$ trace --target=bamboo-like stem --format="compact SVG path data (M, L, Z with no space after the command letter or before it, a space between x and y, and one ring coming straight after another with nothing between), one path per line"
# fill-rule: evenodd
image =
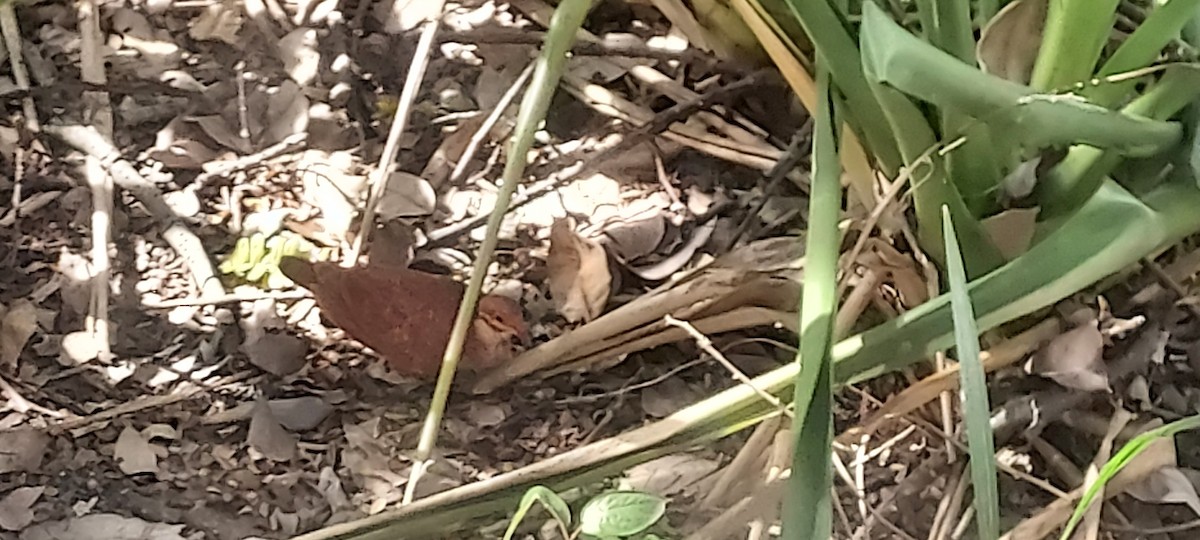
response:
M523 175L536 130L545 117L567 61L567 54L574 42L576 30L580 27L591 5L591 0L564 0L556 10L546 36L546 43L538 60L529 89L523 98L514 133L509 145L502 183L495 205L486 225L486 234L477 254L472 273L453 325L434 392L414 457L415 461L404 495L405 504L412 501L417 483L424 472L434 448L451 387L482 288L484 278L498 240L499 230L513 194Z

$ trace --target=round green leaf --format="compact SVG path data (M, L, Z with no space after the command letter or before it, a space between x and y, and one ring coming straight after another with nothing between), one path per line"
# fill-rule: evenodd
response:
M600 495L590 500L581 511L580 516L581 533L601 537L630 536L645 530L654 524L665 514L666 500L653 494L631 491L619 491Z

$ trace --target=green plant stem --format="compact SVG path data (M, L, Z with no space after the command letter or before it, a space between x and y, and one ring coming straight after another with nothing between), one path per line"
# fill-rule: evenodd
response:
M1076 83L1089 80L1112 29L1119 0L1049 0L1042 44L1031 77L1031 87L1041 91L1051 91L1058 88L1066 88Z
M508 149L502 184L486 226L486 236L479 249L471 275L453 325L434 392L414 457L415 464L406 491L405 499L411 499L411 493L433 450L458 364L473 319L485 276L497 243L499 230L512 196L524 173L528 153L539 125L545 117L567 60L567 54L574 42L576 34L591 6L591 0L562 0L554 13L545 39L545 43L533 75L530 88L523 98L516 123L516 127Z
M800 318L800 348L795 361L800 364L794 391L795 419L793 426L793 463L783 515L783 539L829 538L832 532L832 509L830 490L832 480L831 449L833 436L832 397L833 385L830 352L834 319L836 314L837 266L841 238L838 223L842 202L841 173L838 155L838 144L833 131L835 123L828 71L819 63L817 71L818 105L815 118L813 146L813 167L802 303Z

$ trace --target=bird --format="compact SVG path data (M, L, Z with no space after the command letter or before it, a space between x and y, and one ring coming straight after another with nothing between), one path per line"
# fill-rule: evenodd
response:
M288 256L281 259L279 269L292 281L312 292L323 315L353 338L368 346L385 359L390 367L399 374L418 379L430 379L438 374L449 337L465 288L463 284L449 277L408 268L366 264L347 267L324 261L313 262L299 257ZM532 341L521 305L509 297L489 293L479 299L475 316L470 326L459 365L462 370L473 372L489 369L511 360Z

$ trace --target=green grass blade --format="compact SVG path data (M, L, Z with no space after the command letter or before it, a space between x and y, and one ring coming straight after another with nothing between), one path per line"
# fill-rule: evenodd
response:
M1103 466L1099 472L1096 481L1086 490L1060 536L1061 540L1067 540L1071 535L1098 494L1099 490L1113 478L1122 469L1158 439L1172 437L1180 432L1200 428L1200 414L1181 419L1138 435L1125 444L1118 453Z
M993 540L999 537L999 509L996 470L994 459L995 452L990 423L990 410L986 377L980 358L978 335L965 272L949 209L943 206L944 235L946 239L948 282L956 348L960 369L960 393L963 406L969 452L978 533L981 540Z
M893 131L883 117L880 106L866 83L855 39L842 15L826 0L783 0L799 22L813 45L819 58L817 62L826 65L830 71L832 82L846 98L848 113L853 116L847 123L854 126L870 151L886 173L892 175L899 169L901 161ZM764 6L777 2L762 0Z
M831 454L833 434L832 405L832 373L830 351L836 308L836 277L841 238L838 223L842 202L841 173L834 128L833 105L828 71L819 63L817 73L818 103L814 127L812 184L806 250L805 276L800 317L800 350L796 360L800 364L794 388L793 463L783 515L783 538L796 540L831 537L832 529L831 487L832 483Z
M1043 39L1031 78L1031 86L1042 91L1051 91L1090 79L1115 22L1116 9L1121 0L1049 0Z
M1134 88L1137 79L1119 82L1105 82L1103 78L1148 66L1156 59L1171 40L1177 38L1189 21L1194 20L1200 0L1170 0L1153 9L1145 20L1121 45L1104 64L1094 78L1101 79L1099 86L1091 86L1083 90L1082 94L1094 103L1108 107L1115 105Z
M1127 115L1098 106L1077 98L1039 94L1031 88L983 73L913 36L896 24L879 9L869 3L864 5L862 36L863 65L874 80L944 109L955 109L984 122L1002 126L1005 134L1032 148L1069 144L1085 144L1115 151L1120 154L1137 157L1153 155L1177 143L1182 135L1181 127L1176 124Z

